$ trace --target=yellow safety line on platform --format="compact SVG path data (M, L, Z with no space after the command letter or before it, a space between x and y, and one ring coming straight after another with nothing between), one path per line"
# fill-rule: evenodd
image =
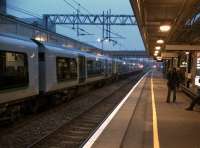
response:
M151 76L151 88L152 102L152 107L153 121L153 146L154 144L153 148L160 148L159 139L158 132L157 117L156 108L155 103L155 99L153 87L153 80Z

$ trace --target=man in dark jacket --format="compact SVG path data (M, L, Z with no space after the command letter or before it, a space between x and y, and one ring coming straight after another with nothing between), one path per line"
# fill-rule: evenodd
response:
M172 72L171 70L170 70L167 75L168 83L167 81L168 90L167 101L165 102L170 103L170 98L172 90L173 92L173 102L176 102L176 88L179 81L178 72L177 74L176 68L173 68Z

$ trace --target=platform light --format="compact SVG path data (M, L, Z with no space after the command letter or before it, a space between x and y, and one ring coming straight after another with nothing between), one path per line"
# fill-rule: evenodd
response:
M186 55L189 55L189 52L185 52Z
M109 39L105 39L105 42L109 42Z
M155 48L156 50L160 50L162 48L160 46L156 46Z
M187 62L183 61L181 64L184 66L187 65Z
M158 51L153 52L156 54L157 54L160 52Z
M101 38L99 38L98 37L97 42L101 42Z
M160 39L156 41L158 44L163 44L164 42L164 40Z
M154 52L154 56L157 56L159 54L155 53Z
M171 28L171 26L169 25L164 25L160 26L160 31L163 32L168 32Z
M157 60L160 61L162 60L162 57L157 57Z

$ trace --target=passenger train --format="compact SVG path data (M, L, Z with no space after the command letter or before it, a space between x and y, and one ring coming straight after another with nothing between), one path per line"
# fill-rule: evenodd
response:
M79 49L65 48L61 46L46 43L42 43L38 41L17 36L8 34L0 34L0 117L8 115L12 116L15 112L27 107L34 106L33 104L41 99L41 96L44 96L56 93L61 93L65 92L67 94L72 88L76 88L80 86L84 86L96 82L100 82L104 80L117 78L118 76L141 70L137 66L118 59L113 59L109 57L96 55L78 50Z

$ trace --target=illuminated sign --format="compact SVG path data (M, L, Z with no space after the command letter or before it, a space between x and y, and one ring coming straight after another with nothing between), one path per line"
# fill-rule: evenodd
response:
M197 60L196 71L195 84L195 85L200 87L200 52L198 52L197 55Z

